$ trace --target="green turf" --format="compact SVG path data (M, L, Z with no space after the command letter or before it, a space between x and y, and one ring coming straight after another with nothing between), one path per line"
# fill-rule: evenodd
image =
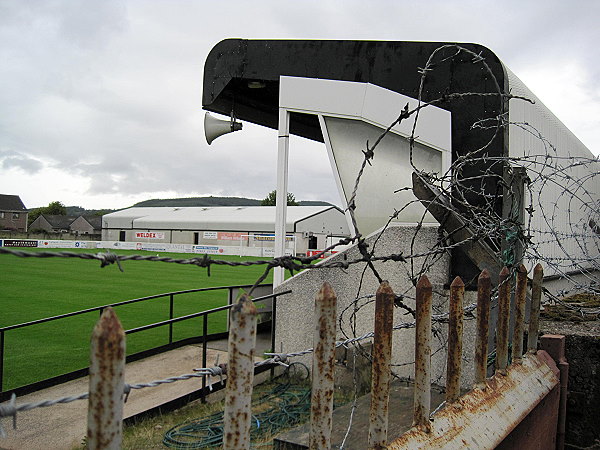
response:
M125 300L174 291L219 286L253 284L264 271L265 266L234 267L212 265L210 278L205 269L194 266L156 262L136 261L122 262L124 273L115 264L100 269L100 261L68 258L23 258L0 253L0 269L2 313L0 317L0 326L6 326ZM98 318L97 312L5 332L3 391L87 366L89 358L89 342L91 330ZM116 307L116 311L125 329L169 319L169 297ZM227 304L227 290L217 292L184 294L175 297L174 317L180 316L213 308ZM168 343L168 327L161 327L127 336L127 354ZM173 339L177 340L202 334L202 319L198 318L173 325ZM212 315L209 319L209 333L226 330L226 316L225 312ZM218 259L237 261L260 259L218 255ZM188 254L160 253L160 255L186 259L192 256ZM116 250L117 254L149 254L148 252ZM90 250L74 250L84 253L95 252ZM271 276L265 282L273 282Z

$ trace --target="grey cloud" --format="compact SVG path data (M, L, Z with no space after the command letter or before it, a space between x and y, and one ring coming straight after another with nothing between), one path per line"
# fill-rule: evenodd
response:
M201 101L203 66L207 54L216 43L227 37L255 38L432 40L478 42L489 47L519 75L519 67L535 64L551 68L567 58L576 58L590 74L590 85L597 79L600 63L593 58L599 31L595 21L600 14L598 2L569 3L556 0L541 2L480 2L475 0L418 2L372 2L366 8L364 0L286 2L266 0L256 12L256 5L238 0L223 3L172 1L111 0L99 2L75 2L63 0L0 1L0 125L0 148L12 148L18 155L3 155L2 168L19 167L26 171L41 170L44 162L52 158L52 166L90 179L89 196L100 193L132 194L173 191L186 195L210 194L243 195L260 198L275 187L276 138L273 131L245 125L239 136L224 137L208 148L203 139ZM323 167L299 162L290 171L290 189L299 199L310 198L338 202L337 191L325 157ZM596 102L597 86L582 86ZM293 144L290 152L301 151L306 144L300 141Z
M57 17L61 33L67 40L80 47L87 48L104 47L111 34L123 31L127 26L125 2L119 0L105 0L93 4L93 9L88 2L61 2L58 8Z
M40 171L44 166L44 164L38 160L18 153L4 152L0 151L0 164L3 169L17 168L31 174L34 174Z

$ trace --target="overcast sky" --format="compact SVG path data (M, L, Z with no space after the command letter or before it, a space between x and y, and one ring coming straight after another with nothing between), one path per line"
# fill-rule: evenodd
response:
M410 40L473 42L488 46L596 155L600 154L600 25L600 2L595 0L491 1L286 1L96 0L0 0L0 193L19 195L29 209L56 200L89 208L122 208L144 199L214 195L262 198L275 187L276 132L246 123L243 131L222 137L209 147L204 139L201 103L203 68L208 51L224 38L273 39L331 39ZM340 203L323 145L297 138L291 142L289 190L300 200L322 200Z

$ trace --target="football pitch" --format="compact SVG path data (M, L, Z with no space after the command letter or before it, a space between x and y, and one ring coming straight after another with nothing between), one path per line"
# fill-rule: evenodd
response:
M191 265L143 261L122 261L123 273L115 263L101 269L100 261L69 258L25 258L0 253L1 304L0 327L26 322L126 300L176 291L219 286L253 284L264 271L265 265L233 267L212 265L209 277L206 269ZM87 367L89 363L89 346L91 331L99 316L98 311L9 331L4 335L4 370L3 391L74 370ZM169 319L169 296L114 308L125 330ZM174 297L174 318L228 304L228 290L183 294ZM168 343L168 325L127 336L127 355ZM173 341L202 334L202 317L173 324ZM226 331L227 312L211 314L208 321L208 333ZM258 258L218 255L214 259L236 261L258 260ZM182 259L200 255L168 253L158 255ZM114 250L118 254L157 254L140 251ZM68 249L82 253L97 253L93 250ZM272 283L271 274L264 283ZM23 249L28 252L43 250Z

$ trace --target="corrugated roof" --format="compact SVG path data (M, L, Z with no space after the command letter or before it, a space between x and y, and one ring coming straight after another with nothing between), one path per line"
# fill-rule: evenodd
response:
M273 231L275 220L275 206L258 206L256 207L184 207L180 208L162 207L130 208L103 216L103 227L108 228L170 229L219 230L242 231ZM286 230L293 231L295 223L306 218L333 208L332 206L289 206L287 210Z

